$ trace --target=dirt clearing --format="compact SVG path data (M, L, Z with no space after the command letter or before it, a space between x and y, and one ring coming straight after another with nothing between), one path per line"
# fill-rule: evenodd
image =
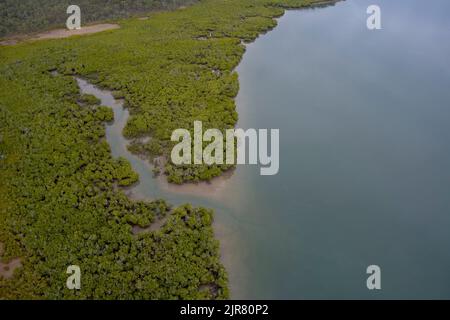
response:
M91 34L109 30L117 29L121 27L116 24L98 24L96 25L86 26L79 29L72 30L64 29L57 29L44 32L29 36L25 36L14 38L7 39L0 41L0 45L13 45L22 42L32 40L55 39L65 38L76 35L80 35Z

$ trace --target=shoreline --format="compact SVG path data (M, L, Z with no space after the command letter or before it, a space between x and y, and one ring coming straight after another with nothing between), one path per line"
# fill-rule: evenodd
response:
M232 177L237 168L235 167L231 169L223 172L220 175L207 180L196 182L184 182L180 184L170 183L162 168L161 173L155 177L159 186L164 190L168 192L202 197L211 196L216 196L219 191L223 189L228 179ZM326 0L317 2L302 8L284 8L284 12L280 16L276 16L272 18L277 24L273 27L260 33L254 40L247 42L241 39L241 43L245 48L245 49L238 63L231 71L237 73L237 69L241 62L246 52L246 46L255 42L261 36L270 32L278 26L278 20L282 18L288 10L304 10L328 7L329 6L333 6L339 2L346 1L344 0ZM145 156L140 155L129 153L144 161L151 169L155 166L145 159ZM234 102L237 110L236 97L233 98ZM124 127L128 121L124 120ZM237 128L237 124L236 122L235 128Z
M54 26L44 30L21 34L16 34L8 35L0 39L0 46L12 46L29 42L42 40L67 38L72 36L93 34L105 31L118 29L122 27L116 22L118 21L111 22L111 20L100 20L95 22L91 22L80 28L82 29L68 30L69 29ZM298 10L319 8L329 6L345 0L324 0L307 5L301 8L295 7L289 7L287 6L281 8L285 10ZM128 20L129 19L148 20L152 14L166 11L162 10L156 10L152 12L143 12L134 16L122 19ZM187 8L187 6L181 6L172 10L183 10ZM275 16L274 19L276 20L285 14L279 16ZM270 32L269 28L266 32ZM248 42L250 43L255 40Z
M133 157L143 164L147 170L151 175L150 179L154 179L149 183L154 183L162 192L178 195L182 195L214 200L223 203L223 191L226 187L229 181L234 175L236 168L224 172L220 175L208 181L192 182L179 184L169 183L167 177L163 171L155 177L152 173L154 166L144 155L134 154L129 151L127 147L131 141L123 136L123 130L130 116L128 110L124 105L124 101L113 97L116 106L118 105L121 110L115 113L115 118L110 129L123 138L120 142L120 149L127 154L120 155L131 162L128 157ZM237 270L239 261L235 261L232 248L237 244L233 244L233 237L228 234L233 231L227 229L227 225L220 224L215 216L212 224L215 239L219 242L220 253L219 257L221 262L226 268L225 268L230 275L232 270ZM128 187L122 188L123 191L130 200L135 201L152 201L157 199L157 197L139 192L139 185L145 182L146 177L143 182L140 174L139 181ZM246 53L246 46L256 41L260 36L269 32L278 26L278 20L283 17L288 9L284 9L283 14L272 19L277 23L274 27L262 32L252 41L246 42L241 40L241 45L244 45L245 49L237 64L231 71L236 72ZM144 228L133 226L133 234L138 234L142 232L150 232L155 229L159 228L165 223L166 219L158 220ZM333 5L343 0L331 0L333 1L321 2L319 5L302 8L296 8L296 10L301 10L319 8L330 5ZM245 290L237 285L229 277L228 286L230 290L230 297L233 297L233 292ZM102 91L107 91L111 96L113 91L100 85L95 85L84 79L85 81ZM220 209L216 206L212 207L208 205L208 209L214 210L215 215ZM234 97L235 106L237 110L236 96ZM120 114L121 118L116 118L116 114ZM133 170L139 172L132 164ZM239 273L234 271L233 274ZM111 145L111 141L107 142ZM234 288L232 292L230 288Z
M179 185L170 184L163 179L166 177L162 176L159 180L152 181L151 188L156 183L161 189L156 191L164 190L168 192L179 194L199 195L206 200L201 202L207 203L208 197L212 198L221 194L224 187L227 183L228 179L233 176L235 170L228 172L224 172L218 177L209 181ZM219 228L217 226L217 219L211 222L212 227L214 230L214 238L219 241L220 245L218 255L223 265L229 265L231 260L236 256L235 251L231 251L231 247L236 250L240 244L233 244L235 237L228 236L235 230L230 229L227 224L221 224ZM273 24L267 23L268 28L261 27L258 33L244 32L242 37L237 38L243 40L245 36L249 39L248 43L252 43L263 33L268 32L276 27L275 15L271 18L275 21L275 26L269 27ZM240 55L225 68L232 70L238 67L244 56L245 51L240 50L236 53ZM127 111L123 104L118 104L116 99L111 100L113 105L118 108L113 108L114 112L120 109L120 112ZM155 190L144 185L140 187L146 194ZM123 141L126 147L126 142L123 138L122 131L115 133L122 138L117 141L119 142ZM279 17L283 16L288 8L280 8L275 12L282 12ZM110 152L110 155L105 155L105 159L107 158L116 157L118 153ZM193 201L194 205L198 207L211 207L211 206L202 204L199 205L197 201ZM123 154L130 154L137 157L127 150L118 150ZM102 88L108 82L103 82L103 85L99 80L98 88ZM152 176L152 172L151 171L145 175L145 180ZM147 160L140 160L147 166L152 166ZM216 211L219 211L220 206L212 206ZM139 172L134 167L131 163L133 172ZM76 74L76 68L72 68L72 74ZM233 282L229 280L227 286L230 287ZM172 197L168 197L166 201L170 202ZM234 269L233 267L225 269L230 271ZM120 123L120 119L116 119L115 122ZM228 38L235 39L235 38L229 36L223 38ZM112 96L111 90L108 89L109 94ZM125 124L128 119L125 115ZM224 254L224 251L230 251L229 253ZM234 51L237 47L231 47ZM146 200L152 200L153 198L148 199L146 196ZM65 42L60 42L59 44L65 44ZM236 95L234 98L234 102L236 102ZM139 168L142 173L142 166ZM335 0L330 2L335 4ZM70 73L65 73L66 77ZM109 105L103 103L101 105ZM132 188L130 192L134 192ZM222 216L221 220L226 216ZM224 261L229 261L225 264ZM76 44L76 39L74 39L75 43ZM47 69L50 72L51 74L51 70Z

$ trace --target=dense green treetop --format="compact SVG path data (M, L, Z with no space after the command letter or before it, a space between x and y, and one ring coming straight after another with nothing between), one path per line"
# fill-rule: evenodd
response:
M134 15L138 15L149 11L173 9L184 5L188 5L197 1L193 0L79 0L75 1L69 0L2 0L0 3L0 37L10 35L41 31L49 28L64 27L67 17L66 11L69 5L75 4L82 8L82 23L88 23L109 19L114 19L128 17Z
M213 235L211 211L187 205L174 209L162 200L147 202L131 201L120 188L134 183L139 178L125 159L113 159L105 137L104 122L112 120L111 110L97 105L98 101L87 96L81 96L73 75L80 75L101 86L114 90L117 97L123 97L132 114L123 134L130 138L151 136L150 145L141 145L137 140L132 143L136 150L145 149L149 156L166 155L170 147L170 134L174 128L190 128L194 120L202 120L205 126L223 129L233 127L238 119L233 100L238 90L238 78L234 70L246 49L241 42L254 40L258 35L276 25L275 17L283 14L283 8L305 6L313 1L303 0L206 0L185 9L152 14L149 20L130 19L119 21L121 28L87 36L41 41L0 48L0 241L5 246L4 261L20 256L23 265L11 279L0 278L0 298L84 298L113 299L142 298L149 299L228 298L227 276L219 257L219 246ZM210 178L221 173L227 167L174 167L167 163L168 178L174 182L193 181ZM69 291L65 286L67 266L80 265L82 273L82 290ZM132 232L132 225L146 227L156 220L164 218L168 220L160 229L136 234Z

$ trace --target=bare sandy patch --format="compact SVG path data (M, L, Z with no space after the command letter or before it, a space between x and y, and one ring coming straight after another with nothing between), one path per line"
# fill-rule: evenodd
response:
M44 32L33 35L19 37L15 38L7 39L0 41L0 45L4 45L5 46L10 45L14 45L20 42L32 40L57 39L65 38L77 35L83 35L96 33L120 28L120 26L116 24L95 24L97 25L86 26L79 29L72 30L64 29L57 29Z
M9 45L14 45L20 42L18 41L20 40L13 39L10 39L6 40L0 41L0 45L8 46Z
M80 29L71 30L65 29L60 29L52 30L47 32L41 33L33 37L32 39L53 39L64 38L76 35L80 35L96 33L108 30L117 29L121 27L116 24L96 24L98 25L87 26Z
M9 263L5 263L1 262L1 255L2 257L4 251L4 247L3 243L0 243L0 277L4 277L4 278L8 279L12 278L15 270L16 269L22 266L21 261L21 259L19 258L12 259Z
M12 278L16 269L22 266L20 258L16 258L7 263L8 264L2 263L0 261L0 277L4 277L4 278L8 279Z

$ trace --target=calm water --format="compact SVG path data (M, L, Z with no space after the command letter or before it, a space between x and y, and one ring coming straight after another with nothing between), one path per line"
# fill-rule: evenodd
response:
M280 173L274 177L260 176L257 166L240 166L231 178L222 181L218 192L202 197L169 190L153 179L145 163L125 151L120 131L126 118L120 105L115 105L116 123L106 129L114 156L126 156L141 177L141 183L132 192L145 198L163 197L174 203L190 202L216 208L216 232L221 241L224 262L229 272L233 298L450 298L450 19L450 2L446 0L350 0L328 8L289 12L279 20L279 26L250 45L238 70L241 88L237 100L241 128L280 128ZM366 289L366 267L373 263L382 268L382 290L375 292ZM371 4L381 5L383 30L369 31L366 27L366 8ZM104 92L104 105L115 101Z

